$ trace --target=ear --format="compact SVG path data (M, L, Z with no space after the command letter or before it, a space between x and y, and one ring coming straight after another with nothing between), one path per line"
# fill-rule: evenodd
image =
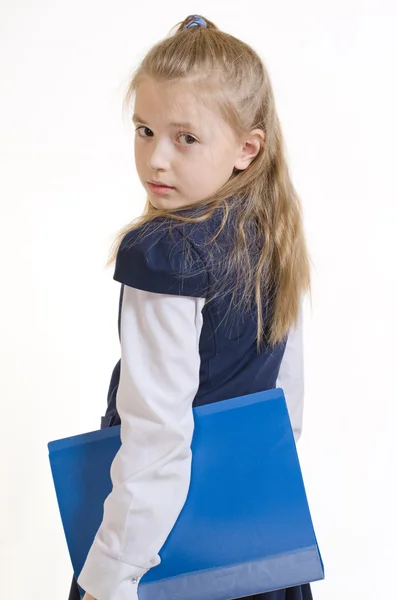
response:
M251 131L249 136L243 140L243 144L240 149L238 157L236 160L234 167L239 170L244 170L248 167L264 145L265 136L263 130L259 129L254 129L256 130Z

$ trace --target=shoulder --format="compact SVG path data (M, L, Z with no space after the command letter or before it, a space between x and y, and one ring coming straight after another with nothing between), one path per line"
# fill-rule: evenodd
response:
M199 297L203 298L207 296L208 278L205 265L188 236L184 235L182 229L163 220L156 220L128 232L120 244L116 259L114 279L121 283L145 291L166 294Z

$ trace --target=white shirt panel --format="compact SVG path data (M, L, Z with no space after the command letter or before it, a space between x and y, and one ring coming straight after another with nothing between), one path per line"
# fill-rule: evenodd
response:
M137 598L137 585L141 577L151 568L160 562L159 552L173 527L186 500L191 476L191 444L194 426L192 404L198 389L200 365L199 342L203 322L202 315L205 299L158 294L124 286L120 327L121 349L121 371L116 403L121 420L121 447L111 466L112 491L105 501L103 519L78 580L79 585L98 600L133 600Z
M303 307L301 303L299 318L297 326L292 328L289 333L285 350L279 372L276 387L283 389L287 405L295 440L297 442L301 436L303 415L304 393L304 368L303 345Z

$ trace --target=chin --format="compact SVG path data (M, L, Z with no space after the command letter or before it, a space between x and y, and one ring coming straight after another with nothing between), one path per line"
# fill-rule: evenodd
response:
M152 195L148 195L148 199L150 203L153 207L161 210L165 209L166 210L171 210L183 208L182 207L187 204L182 201L172 201L165 198L157 197L158 196L153 197Z
M154 199L150 194L148 197L150 203L154 208L159 209L165 209L169 208L169 204L163 200L159 199L161 198L154 197Z

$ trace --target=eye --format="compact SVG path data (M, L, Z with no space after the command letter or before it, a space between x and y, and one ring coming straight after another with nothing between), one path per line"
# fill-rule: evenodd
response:
M153 133L148 127L144 126L139 126L141 127L138 127L134 130L137 132L142 129L145 130L149 131L149 132ZM148 136L144 136L139 133L139 137L146 137Z
M180 137L184 137L194 141L192 143L188 143L185 145L193 145L198 142L197 141L192 135L188 134L181 134ZM181 144L184 145L186 144Z

